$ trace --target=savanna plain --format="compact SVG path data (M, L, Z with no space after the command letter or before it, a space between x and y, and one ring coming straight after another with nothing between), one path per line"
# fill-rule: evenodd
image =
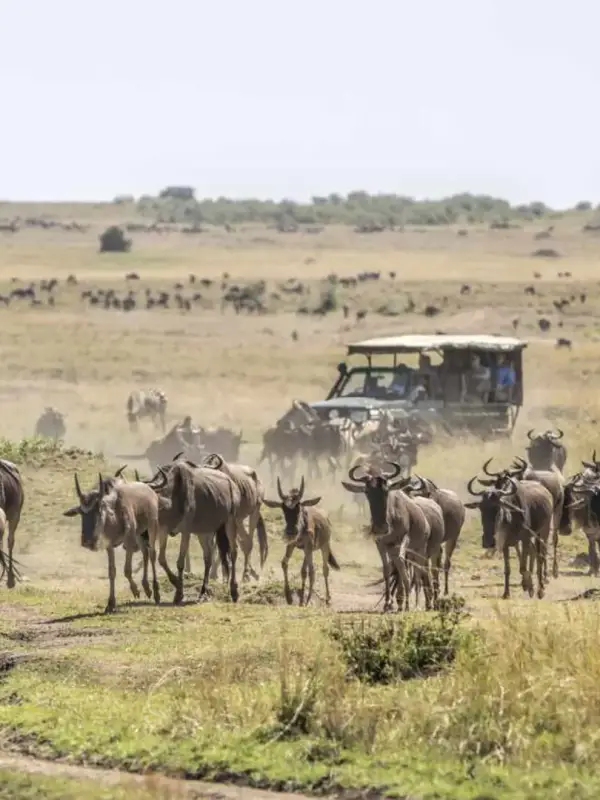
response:
M307 483L306 494L320 495L333 523L332 546L341 569L331 575L332 605L326 609L317 557L317 596L310 607L286 606L281 585L282 527L278 511L265 510L270 553L259 579L241 584L239 603L232 604L218 579L209 602L196 602L202 564L200 547L193 541L185 604L173 607L171 586L163 580L163 604L131 600L118 556L117 614L103 615L107 591L106 556L81 549L79 523L61 516L75 501L74 470L85 489L122 464L117 454L142 451L155 434L148 422L129 432L124 404L131 389L158 386L169 397L168 426L188 414L199 424L243 430L241 462L257 464L264 430L285 412L293 399L324 399L349 342L375 335L412 332L491 333L522 336L529 343L525 353L525 404L511 440L484 443L474 438L438 438L419 452L418 472L467 498L466 482L491 455L498 467L524 452L528 428L561 427L568 451L567 474L573 474L598 446L600 343L600 239L582 229L586 215L574 212L554 221L549 243L557 255L532 257L549 222L536 219L517 228L490 229L489 225L418 227L362 234L340 225L313 232L283 232L251 224L193 232L133 233L130 253L98 253L98 235L108 226L136 219L137 210L128 204L2 206L0 215L80 222L85 230L39 226L0 232L0 294L35 283L37 302L16 298L0 309L0 454L19 463L27 496L14 547L22 578L14 589L0 588L0 797L131 797L222 796L235 783L235 796L254 796L262 790L357 797L472 798L597 798L600 794L600 676L597 580L587 576L585 537L578 530L560 540L560 572L541 601L522 594L514 565L512 599L502 601L503 561L482 551L479 517L469 511L450 574L451 599L441 612L381 615L380 561L350 494L327 479ZM264 313L238 313L221 303L223 282L244 286L265 280ZM36 418L50 404L67 415L64 446L31 438ZM88 301L99 288L137 297L137 307L129 312ZM146 307L147 292L189 298L189 307ZM52 305L38 287L54 277L58 280ZM363 272L380 272L378 280L340 281ZM150 472L146 462L129 462L127 474ZM301 295L280 288L292 279L305 285ZM335 299L329 313L314 314L325 296ZM299 584L300 556L296 553L290 576ZM171 565L178 555L176 538L167 551ZM572 348L555 346L558 337L570 339ZM273 497L268 470L259 471Z

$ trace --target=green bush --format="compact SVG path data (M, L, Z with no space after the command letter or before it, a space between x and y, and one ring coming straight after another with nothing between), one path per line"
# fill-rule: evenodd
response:
M378 619L374 622L365 620L344 625L338 622L330 632L331 638L340 646L347 669L347 676L369 684L385 684L434 674L453 662L467 635L459 626L464 616L464 599L454 596L440 600L440 610L431 617L422 621L417 621L409 616Z

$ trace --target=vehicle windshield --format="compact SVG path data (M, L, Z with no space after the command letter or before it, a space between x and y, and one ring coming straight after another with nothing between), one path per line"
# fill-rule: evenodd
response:
M401 364L397 369L390 368L350 371L347 381L342 390L340 396L345 397L402 398L407 397L411 386L411 369Z

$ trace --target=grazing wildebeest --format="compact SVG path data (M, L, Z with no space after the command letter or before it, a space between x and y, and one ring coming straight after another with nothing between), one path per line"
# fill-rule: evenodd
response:
M92 551L97 551L101 541L106 548L108 558L109 596L105 612L110 613L116 611L115 584L116 569L114 549L122 545L126 551L124 573L129 583L134 598L138 598L140 593L132 573L132 555L141 548L144 558L144 570L142 585L147 597L153 596L156 603L160 603L160 595L156 573L156 558L154 543L159 533L159 499L155 491L143 482L127 482L120 478L105 481L100 473L98 487L87 493L82 492L76 472L75 487L79 503L62 513L68 517L81 516L81 546ZM152 592L148 580L148 557L151 563L153 578ZM163 474L163 484L167 479Z
M424 586L426 607L431 609L431 587L429 571L427 565L427 545L430 533L430 526L420 506L401 489L409 484L410 478L397 479L403 469L398 463L390 462L393 471L387 472L372 466L366 467L354 466L348 473L351 482L342 481L343 488L352 493L364 493L369 504L371 519L371 534L374 538L381 558L385 592L384 611L391 610L391 587L392 565L397 576L397 601L400 610L409 608L409 574L406 567L406 558L412 561Z
M470 494L478 498L476 502L465 503L466 508L479 509L483 529L482 548L502 551L504 560L504 599L510 598L510 547L515 547L519 555L523 590L533 597L534 591L532 574L534 562L537 568L538 598L544 597L544 563L546 559L546 550L552 521L553 499L549 491L539 483L531 481L517 481L508 475L505 486L486 486L478 493L473 487L476 476L468 482L467 488Z
M239 543L244 556L244 566L242 580L248 580L250 576L259 577L251 564L251 556L255 530L258 538L260 557L260 565L262 570L268 554L268 543L265 525L261 512L261 505L264 501L264 487L256 471L247 465L231 463L225 460L220 454L212 453L204 459L202 466L220 470L230 477L238 486L240 493L240 517L248 519L248 532L241 526L237 533Z
M564 469L567 457L567 452L564 444L560 441L564 435L563 431L559 429L555 432L548 430L543 433L534 436L534 429L530 429L527 434L529 440L529 444L526 450L528 459L534 469L538 470L550 470L554 464L562 473Z
M62 413L52 407L46 407L36 422L34 434L37 437L44 437L57 440L63 439L66 433L65 419Z
M439 505L442 511L444 522L444 536L443 540L444 560L443 566L444 572L444 596L449 595L449 574L451 567L452 556L456 547L465 519L466 514L464 504L455 492L451 490L440 488L430 479L424 478L416 474L407 489L412 490L411 494L420 494L433 500Z
M285 524L284 537L286 544L285 554L282 560L282 567L284 578L284 592L287 603L292 604L293 600L288 578L288 563L296 546L305 553L301 570L302 582L299 601L301 606L309 604L314 589L315 573L313 554L315 550L321 550L326 605L330 605L331 599L329 583L329 567L339 571L339 565L331 550L331 524L325 512L316 507L322 498L319 497L303 500L305 488L304 477L302 477L299 489L294 488L287 493L282 492L281 482L278 476L276 485L280 501L264 500L265 505L271 508L280 508L283 512ZM309 581L308 592L305 599L306 580L308 576Z
M160 427L164 434L166 427L166 412L168 400L165 391L155 388L144 390L135 390L131 392L127 400L126 408L127 410L127 417L131 431L135 433L138 429L138 423L141 418L148 417L150 418L155 427Z
M7 571L7 587L12 589L15 585L15 573L13 561L13 552L16 532L20 519L25 497L21 476L18 467L10 461L0 458L0 507L4 510L7 522L7 554L4 553L2 539L0 539L0 565L2 569L2 577Z

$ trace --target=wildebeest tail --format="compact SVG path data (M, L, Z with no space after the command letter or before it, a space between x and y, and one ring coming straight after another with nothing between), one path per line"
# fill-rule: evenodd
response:
M574 500L574 496L570 486L566 486L564 492L564 497L563 504L559 526L559 533L562 535L568 535L572 533L571 514L571 509L570 507Z
M257 524L257 535L259 546L261 568L263 567L266 561L269 549L266 528L262 514L259 514Z
M337 561L331 550L329 550L328 561L329 566L334 569L339 571L340 569L339 563Z
M229 559L230 551L229 540L226 531L225 525L223 525L216 530L216 541L224 577L228 580L229 578Z

